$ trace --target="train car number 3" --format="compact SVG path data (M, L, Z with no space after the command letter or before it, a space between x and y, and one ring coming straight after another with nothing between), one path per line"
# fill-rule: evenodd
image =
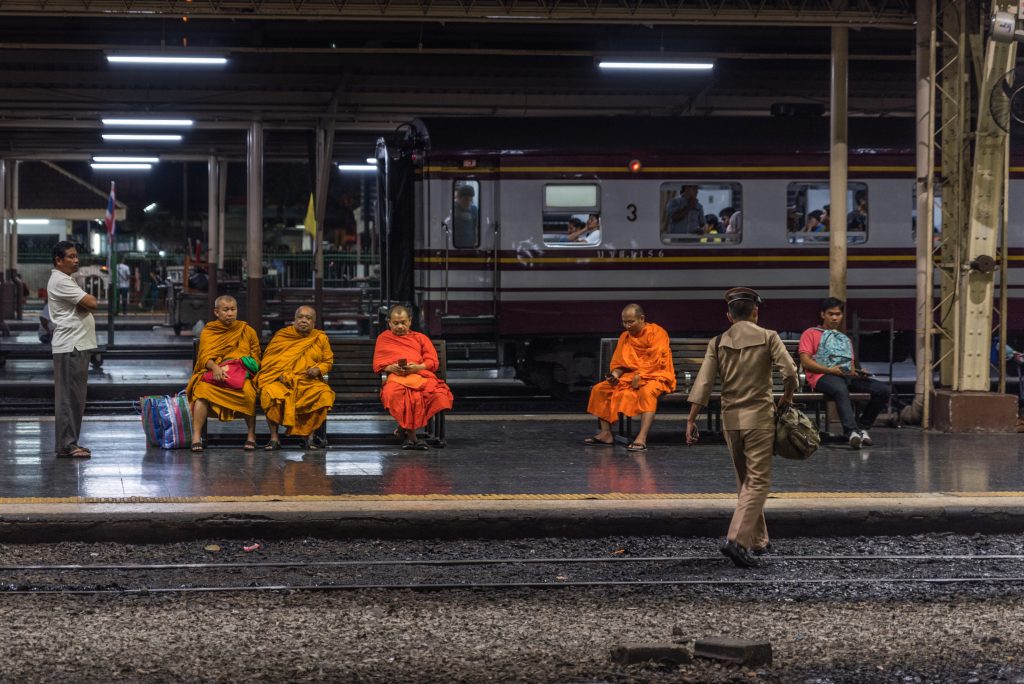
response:
M626 206L627 213L626 217L628 221L633 222L637 221L637 206L631 203Z

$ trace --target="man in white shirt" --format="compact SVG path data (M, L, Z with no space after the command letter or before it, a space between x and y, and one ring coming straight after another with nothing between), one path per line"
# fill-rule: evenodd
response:
M73 242L61 241L54 246L52 253L54 267L47 285L48 304L53 333L51 343L54 362L55 416L55 448L57 457L76 458L88 458L92 453L78 444L86 398L90 350L97 348L94 313L98 306L96 298L82 290L71 276L79 267L77 248Z
M123 315L127 313L128 309L129 290L132 276L131 269L123 260L117 266L117 274L119 299L118 302L118 313Z

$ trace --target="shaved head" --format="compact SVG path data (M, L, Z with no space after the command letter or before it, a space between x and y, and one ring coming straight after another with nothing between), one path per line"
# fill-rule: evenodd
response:
M306 305L302 305L297 308L294 315L297 317L301 314L311 315L315 320L316 314L315 310L313 307Z
M622 314L624 317L629 316L639 318L645 316L645 313L642 307L638 304L634 303L630 303L624 307Z
M408 307L398 304L391 307L388 315L389 319L395 316L396 314L405 316L411 320L411 313Z
M214 308L220 308L226 304L234 304L237 308L237 302L235 298L229 295L223 295L218 297L217 297L214 303Z

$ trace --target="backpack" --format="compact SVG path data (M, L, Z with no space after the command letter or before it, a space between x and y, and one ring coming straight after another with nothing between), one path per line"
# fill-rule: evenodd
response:
M188 448L192 435L192 418L186 394L182 391L176 395L167 396L157 395L145 396L140 399L141 404L140 411L144 430L149 446L168 449Z
M809 417L801 411L792 406L788 406L778 412L776 418L776 429L774 450L777 455L785 458L797 460L804 460L810 457L819 447L821 443L820 433Z
M823 332L816 352L813 357L816 362L828 368L838 366L845 372L852 371L853 355L852 344L850 338L841 332L833 330L826 330L820 327L815 329Z

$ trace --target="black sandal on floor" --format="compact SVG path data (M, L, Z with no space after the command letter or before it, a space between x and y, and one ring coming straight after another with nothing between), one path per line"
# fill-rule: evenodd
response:
M282 449L280 440L270 440L264 448L265 451L275 451Z
M243 451L255 451L257 446L255 441L251 440L247 440L243 446Z
M205 448L202 442L193 442L190 447L191 452L203 452Z

